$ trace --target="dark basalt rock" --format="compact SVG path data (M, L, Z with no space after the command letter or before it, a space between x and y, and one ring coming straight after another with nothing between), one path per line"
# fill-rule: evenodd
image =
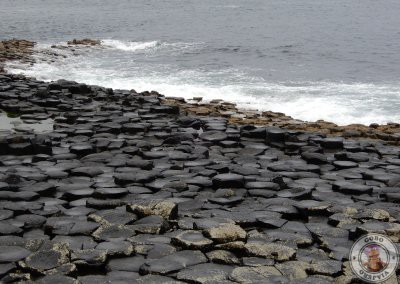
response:
M208 263L202 263L204 264L199 264L182 270L177 274L177 278L180 280L201 283L208 283L212 282L216 283L220 283L228 279L233 269L233 267L225 265L216 264Z
M58 267L69 262L69 252L67 246L64 244L54 244L51 248L45 249L40 250L28 256L23 262L19 262L22 267L38 273L43 273L47 270L53 269Z
M146 260L143 256L138 255L136 256L124 258L111 259L108 263L106 267L108 271L124 271L139 272L140 267L144 264Z
M303 152L301 155L303 159L312 164L324 164L328 163L328 160L326 156L322 154L313 152Z
M339 192L347 194L354 194L358 195L363 194L369 194L372 192L372 188L373 187L360 184L357 184L349 182L341 181L337 181L332 184L332 189Z
M227 139L228 137L228 135L226 133L218 131L205 131L207 132L203 132L200 136L200 138L206 141L213 142L219 142Z
M244 186L244 178L242 175L234 174L220 174L213 177L212 181L214 188L239 188Z
M2 263L13 262L18 261L25 258L32 253L28 250L24 248L17 246L0 246L0 262Z
M171 255L163 257L157 260L153 260L145 262L146 263L140 267L140 273L145 274L153 274L166 275L170 273L178 271L184 268L192 266L198 264L207 262L207 259L204 254L199 251L195 251L183 250L184 251L177 252Z
M165 98L156 92L113 90L66 81L47 83L12 75L1 75L0 80L0 106L2 110L18 112L23 122L36 124L54 118L52 131L41 134L21 128L16 132L0 131L0 282L95 283L326 283L351 281L346 264L350 247L359 236L369 233L385 234L397 242L400 235L399 217L400 149L383 141L363 140L375 136L397 144L395 136L376 133L382 126L357 133L348 130L339 137L327 137L323 134L282 129L278 127L258 127L248 123L249 118L234 117L231 105L218 101L205 105L188 104L181 100L170 106L171 98ZM280 116L265 112L267 119L274 123ZM195 109L208 115L183 116L185 112L194 113ZM218 112L230 118L209 116ZM253 118L258 121L256 113L242 114ZM394 132L398 125L387 125ZM241 120L242 127L231 122ZM343 139L347 135L357 140Z
M114 175L115 181L115 183L122 185L124 185L136 183L147 183L152 181L156 178L157 174L157 173L150 171L134 171L131 173L118 173Z
M202 233L198 231L189 230L181 233L171 239L171 243L178 246L183 248L186 249L203 250L208 248L214 243L209 239L205 238Z

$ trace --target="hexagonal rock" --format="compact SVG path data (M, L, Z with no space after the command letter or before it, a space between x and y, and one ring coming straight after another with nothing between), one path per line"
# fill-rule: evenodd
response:
M103 225L109 225L113 224L118 225L125 225L128 223L136 221L138 218L135 214L128 212L120 210L101 210L103 211L98 211L93 213L88 216L88 219L96 222Z
M81 167L73 169L72 168L71 173L72 175L81 176L94 177L104 173L104 172L101 168L97 167Z
M18 261L25 258L26 257L32 253L28 250L24 248L17 246L0 246L0 261L1 263Z
M243 230L240 226L233 224L222 224L217 227L215 227L204 230L205 235L213 240L218 243L225 243L234 241L243 240L245 239L247 235L245 230Z
M105 263L107 256L107 252L103 250L90 249L86 249L84 250L75 250L71 255L71 260L75 263L73 264L77 264L81 266L97 265L101 265Z
M46 276L41 278L35 281L36 283L43 284L51 284L55 283L62 284L77 284L82 283L78 281L78 280L71 277L66 276L62 275L48 275Z
M111 259L108 263L106 267L108 271L116 270L123 271L139 272L140 267L143 265L146 260L143 256L139 255L135 255L137 256L123 258Z
M22 232L22 229L13 225L6 221L0 221L0 235L13 235L18 234Z
M302 261L286 261L288 262L279 263L275 264L275 267L285 276L292 280L295 279L303 279L308 277L307 273L307 269L311 268L310 267L310 264L306 262Z
M164 275L181 270L181 269L198 264L207 262L207 258L199 251L183 250L156 260L147 261L144 265L141 266L140 271L143 274L157 274Z
M229 137L227 135L225 132L217 131L205 131L207 132L203 132L200 136L200 138L206 141L213 142L217 142L225 140Z
M164 232L169 228L169 224L168 223L163 217L156 215L151 215L138 220L131 226L135 231L135 232L145 234L159 234Z
M271 266L259 266L257 267L238 267L233 270L229 278L234 281L240 283L272 283L270 277L283 275L275 267Z
M112 225L103 225L101 226L95 231L92 234L96 239L101 240L111 241L118 240L123 240L135 235L135 232L132 226L116 225L110 224Z
M134 252L134 248L132 244L130 242L126 241L115 240L115 241L106 242L102 242L100 243L96 246L96 250L101 250L106 251L107 255L110 256L129 256Z
M55 243L50 249L46 249L40 250L28 256L24 261L20 261L19 263L21 267L37 272L42 273L48 270L56 268L60 266L69 262L69 254L68 245L64 243Z
M303 152L301 155L301 157L309 163L318 165L320 164L324 164L328 163L328 160L326 156L322 154L313 152Z
M344 140L342 137L330 137L326 138L325 137L322 141L321 139L321 144L324 148L331 149L339 149L343 148L343 144Z
M341 272L342 268L342 263L341 261L331 260L319 260L317 261L313 261L310 266L309 270L311 274L320 274L330 276L336 276Z
M205 238L201 232L192 230L188 230L180 233L176 236L171 239L171 243L175 245L179 246L185 249L191 249L200 250L209 248L211 246L213 242L209 239Z
M233 268L229 266L209 263L200 264L181 270L177 275L177 279L195 283L218 283L224 280L227 280Z
M149 171L134 171L131 173L118 173L114 174L115 183L117 184L124 185L134 183L147 183L152 181L156 178L157 174L155 172Z
M214 250L212 251L211 251L206 254L208 258L211 262L225 264L240 264L240 261L238 257L236 257L236 255L229 251L225 250Z
M268 258L272 258L281 261L286 261L292 259L296 254L296 250L290 247L281 244L275 243L268 243L257 241L253 241L246 243L245 248L250 255L260 256Z
M145 200L141 201L138 201L138 203L127 205L127 210L136 214L141 217L144 217L153 215L157 215L162 217L166 219L176 219L178 212L178 208L177 204L171 201L167 200Z
M337 181L332 184L332 190L347 194L355 194L359 195L364 194L370 194L372 191L372 187L370 186L353 183L345 181Z
M164 276L156 275L147 275L136 279L136 282L140 284L183 284L187 282L178 281L172 278Z
M225 174L221 174L214 176L212 180L213 186L215 188L240 188L244 186L244 177L241 175L229 173Z

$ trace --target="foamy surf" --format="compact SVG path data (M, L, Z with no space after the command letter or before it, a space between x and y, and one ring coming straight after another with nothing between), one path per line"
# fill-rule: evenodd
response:
M102 40L103 44L109 48L103 49L93 48L88 51L70 57L64 49L60 51L68 58L60 57L52 58L53 61L42 61L44 55L32 66L21 63L7 63L7 71L14 73L20 73L46 81L65 79L119 89L134 89L138 91L155 90L167 96L176 96L188 99L195 97L203 97L205 102L215 99L222 99L236 103L242 108L264 111L268 110L282 112L295 118L307 121L315 121L321 119L334 122L340 125L359 123L363 124L395 122L400 121L400 84L379 84L328 82L269 82L262 79L253 77L240 70L230 69L224 69L213 71L206 71L180 68L171 64L137 62L131 58L136 52L153 50L156 56L163 51L171 55L182 54L188 50L195 50L196 44L191 45L179 43L161 43L157 41L141 42L132 42L113 40ZM135 58L140 61L144 60L139 52ZM172 48L160 50L167 45ZM42 44L39 48L49 48Z
M108 47L124 51L128 51L132 52L150 49L152 49L160 45L161 44L157 41L141 42L133 42L117 40L110 39L106 39L101 41L102 45Z

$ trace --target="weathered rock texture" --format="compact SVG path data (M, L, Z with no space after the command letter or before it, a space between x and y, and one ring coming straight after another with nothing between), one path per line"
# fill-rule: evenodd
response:
M11 75L0 75L0 109L18 115L26 122L37 123L49 119L53 121L53 131L39 134L26 129L2 130L0 135L0 277L2 282L87 283L331 283L350 283L352 277L348 264L348 253L355 239L368 232L384 233L397 243L400 238L400 147L388 145L381 141L347 140L340 137L328 137L320 133L236 124L221 116L186 115L184 109L162 103L166 99L157 93L114 90L67 81L46 83Z

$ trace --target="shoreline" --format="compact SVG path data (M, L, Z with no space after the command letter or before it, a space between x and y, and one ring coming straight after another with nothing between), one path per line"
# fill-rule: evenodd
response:
M0 108L20 116L21 120L32 125L50 119L53 130L40 133L21 127L0 133L0 207L3 219L0 223L0 245L6 253L0 254L0 260L6 267L0 277L3 282L22 281L75 282L87 283L112 281L146 283L208 283L213 282L242 283L248 281L256 283L302 283L306 281L322 283L350 283L355 279L349 267L348 253L354 241L366 233L386 234L393 242L400 242L399 206L400 170L400 147L387 145L384 141L357 141L310 132L287 130L277 127L258 127L233 123L221 116L187 114L184 106L164 105L165 97L157 93L110 89L62 80L48 83L15 75L0 75Z
M244 125L248 124L258 126L276 126L298 131L309 131L321 133L330 136L340 136L353 139L382 140L394 145L400 145L400 123L395 123L379 124L373 123L368 126L360 124L352 124L341 126L331 122L320 120L313 122L309 122L296 119L279 112L250 110L238 109L235 104L222 100L214 100L208 103L203 103L201 98L195 98L186 101L182 98L166 97L162 100L166 104L177 106L191 114L220 116L227 118L229 122ZM1 63L11 60L21 60L34 63L32 56L34 52L34 42L23 40L9 40L0 42L0 73L6 71L2 69ZM102 44L99 40L87 39L77 40L75 39L67 42L68 46L52 46L52 48L72 48L75 46L97 46Z

